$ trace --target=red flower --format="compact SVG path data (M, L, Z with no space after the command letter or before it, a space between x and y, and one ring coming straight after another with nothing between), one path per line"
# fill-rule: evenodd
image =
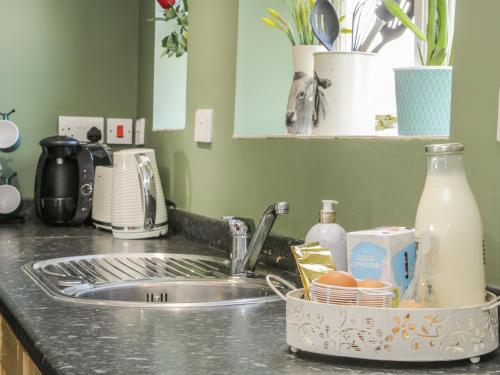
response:
M175 5L176 1L177 0L157 0L158 4L164 9L168 9Z

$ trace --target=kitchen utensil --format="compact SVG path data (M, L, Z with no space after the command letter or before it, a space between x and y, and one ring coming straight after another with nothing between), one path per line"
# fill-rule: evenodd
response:
M35 204L39 218L47 224L64 225L80 225L86 222L90 217L92 204L94 177L94 168L99 165L111 165L111 156L107 146L100 144L82 144L73 138L60 136L46 138L39 142L43 150L38 163L35 184Z
M382 40L377 46L373 48L372 53L377 53L388 43L400 37L406 30L406 26L399 21L399 19L394 19L394 20L386 24L381 28L380 33ZM410 19L414 17L414 0L408 0L401 6Z
M377 0L375 11L376 19L374 24L372 28L366 37L361 44L358 50L361 51L368 51L369 48L373 41L384 25L394 20L395 18L386 7L383 0ZM399 4L401 0L394 0Z
M312 9L311 12L310 18L313 31L317 39L330 51L334 50L334 44L339 34L340 30L339 19L332 4L327 0L317 0Z
M98 228L106 230L112 230L111 223L112 201L113 167L96 166L95 177L92 210L92 220L94 225Z
M127 239L136 239L156 237L167 234L167 211L160 178L155 156L155 151L151 149L130 149L117 152L114 156L112 199L112 213L111 217L113 234L114 238Z
M361 4L357 15L356 36L355 43L353 51L357 51L361 43L365 40L366 36L373 26L375 22L376 18L375 12L376 4L376 0L364 0Z
M0 113L2 120L0 120L0 151L7 152L11 152L15 150L18 146L20 142L20 135L19 130L16 124L9 119L11 114L15 113L15 108L13 110L7 113Z
M354 51L356 50L356 45L357 37L359 29L359 16L362 9L365 5L367 0L362 0L357 3L354 9L353 14L351 28L352 32L351 45L351 50Z

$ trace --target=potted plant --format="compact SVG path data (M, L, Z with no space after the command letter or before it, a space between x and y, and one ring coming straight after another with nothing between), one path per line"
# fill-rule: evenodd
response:
M449 136L450 132L451 98L452 80L452 69L450 62L452 43L450 36L451 32L448 4L448 0L427 0L427 28L425 33L406 15L394 0L384 0L387 9L415 34L416 38L424 43L424 51L419 47L420 57L422 66L395 69L397 110L398 114L398 131L400 135L413 136Z
M286 127L289 134L311 134L314 124L316 111L315 104L314 55L315 52L325 51L324 47L320 45L313 33L310 20L310 14L315 1L313 0L283 0L288 10L289 14L290 20L283 16L276 9L268 8L268 16L261 19L268 26L284 33L292 45L293 53L294 75L289 96L286 114Z
M158 4L164 9L163 17L157 17L151 20L166 22L175 21L176 23L173 31L162 40L162 47L166 49L163 55L179 57L188 51L188 0L157 0Z

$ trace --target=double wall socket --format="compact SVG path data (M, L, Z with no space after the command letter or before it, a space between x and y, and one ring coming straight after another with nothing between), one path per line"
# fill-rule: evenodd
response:
M74 138L81 142L88 142L87 134L90 129L94 127L98 128L102 134L102 138L101 143L105 141L109 144L113 144L132 145L133 133L133 119L123 119L107 118L107 130L105 133L104 118L100 117L86 117L64 116L59 116L58 127L58 134ZM136 123L136 129L135 133L136 145L144 145L145 119L138 119Z
M98 128L101 132L104 140L104 118L100 117L85 117L63 116L59 116L58 127L58 134L62 136L66 136L74 138L81 142L88 142L87 134L90 129L94 127Z

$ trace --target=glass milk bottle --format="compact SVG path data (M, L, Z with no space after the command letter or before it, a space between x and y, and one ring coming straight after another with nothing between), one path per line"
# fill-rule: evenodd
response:
M484 304L485 300L485 281L483 235L483 228L479 210L475 199L468 183L463 164L464 145L457 143L437 145L430 145L425 148L428 158L428 170L425 184L418 208L415 227L417 242L425 236L429 235L430 241L429 266L432 277L428 282L428 293L433 297L427 300L429 307L457 307Z

